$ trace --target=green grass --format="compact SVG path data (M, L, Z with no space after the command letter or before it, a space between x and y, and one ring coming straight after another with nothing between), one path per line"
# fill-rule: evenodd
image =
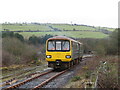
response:
M96 29L104 29L110 31L114 31L115 29L116 28L112 28L102 27L96 27Z
M114 31L116 29L112 28L105 28L109 31Z
M64 24L41 24L39 25L35 24L2 24L2 29L0 29L1 32L1 30L4 31L4 29L7 29L11 31L18 31L18 30L22 31L26 31L33 30L34 31L35 30L46 31L53 30L48 26L52 26L53 28L57 28L61 30L75 30L73 29L78 30L94 30L92 31L97 30L100 28L101 29L105 29L110 31L114 31L114 28L100 27L96 27L84 25L78 25Z
M108 36L109 35L104 34L100 32L91 32L77 31L65 31L63 32L23 32L19 34L21 34L27 39L31 36L33 35L38 36L44 36L45 34L58 35L65 35L69 37L80 38L104 38Z
M2 30L7 29L11 31L19 31L17 30L24 31L34 30L32 31L36 30L47 31L52 29L47 26L46 25L46 24L39 25L29 24L10 24L12 25L8 24L3 24L2 26Z
M65 35L69 37L80 38L104 38L108 36L108 35L101 32L90 32L90 30L93 31L100 29L105 29L110 31L114 31L116 29L112 28L102 27L98 27L83 25L79 25L63 24L38 24L40 25L36 24L2 24L2 25L0 24L2 26L2 30L1 28L0 31L8 30L13 31L37 31L35 30L39 31L43 31L41 32L22 32L21 34L26 38L28 38L33 35L40 36L44 36L45 34L58 35ZM58 32L49 32L54 30L48 26L53 26L51 27L56 28L62 30L60 33L60 31ZM62 31L64 30L72 30L70 31ZM74 30L81 30L79 31L72 31ZM42 32L44 31L50 31L48 32Z
M81 80L81 77L79 76L74 76L71 81L75 82L76 81Z
M96 30L96 29L92 27L79 25L80 26L75 25L63 24L52 24L52 27L57 28L61 30L74 30L72 29L79 30Z

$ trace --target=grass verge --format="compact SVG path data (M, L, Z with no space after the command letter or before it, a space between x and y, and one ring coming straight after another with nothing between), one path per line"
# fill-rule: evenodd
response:
M69 82L69 83L64 86L64 88L119 88L118 83L118 57L116 56L106 56L104 57L95 57L91 59L93 60L86 61L85 65L83 65L81 69L78 72ZM98 76L98 80L97 78ZM111 81L112 79L112 83Z

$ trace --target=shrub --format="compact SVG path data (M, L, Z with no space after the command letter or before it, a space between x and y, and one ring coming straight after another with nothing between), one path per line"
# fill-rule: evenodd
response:
M3 38L2 47L3 54L2 57L2 63L4 66L8 66L12 64L25 64L30 62L36 58L37 60L38 58L37 53L37 49L35 47L22 42L16 38L11 38L5 37L7 38Z
M74 82L82 79L81 78L80 76L76 76L72 78L73 83Z
M9 31L4 31L2 34L2 38L9 37L14 37L22 41L24 41L24 37L18 33L16 33Z
M111 63L112 64L109 63L107 64L105 69L100 71L98 79L98 84L100 84L102 88L118 88L118 73L116 65L115 65Z
M86 71L85 75L85 79L86 77L87 79L91 77L91 71Z
M8 52L4 50L2 50L2 65L4 66L8 66L15 63L12 62L16 60L14 60L15 58L16 57L12 54L11 54Z
M46 35L48 34L44 35L46 36L38 37L34 35L29 37L28 42L31 44L37 45L38 44L45 44L47 39L54 36L50 35Z

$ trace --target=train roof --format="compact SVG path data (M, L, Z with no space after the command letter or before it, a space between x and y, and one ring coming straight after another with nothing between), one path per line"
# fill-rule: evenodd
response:
M77 43L82 44L82 43L70 38L65 36L54 36L54 37L47 39L50 40L54 40L59 39L70 40Z

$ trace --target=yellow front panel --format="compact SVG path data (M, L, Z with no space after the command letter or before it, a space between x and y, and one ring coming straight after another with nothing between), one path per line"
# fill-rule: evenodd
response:
M46 58L47 61L56 61L56 59L59 59L64 62L68 62L71 61L71 58L69 59L66 58L66 55L70 55L71 57L71 51L69 52L50 52L46 51L46 55L51 55L53 57L51 58Z

